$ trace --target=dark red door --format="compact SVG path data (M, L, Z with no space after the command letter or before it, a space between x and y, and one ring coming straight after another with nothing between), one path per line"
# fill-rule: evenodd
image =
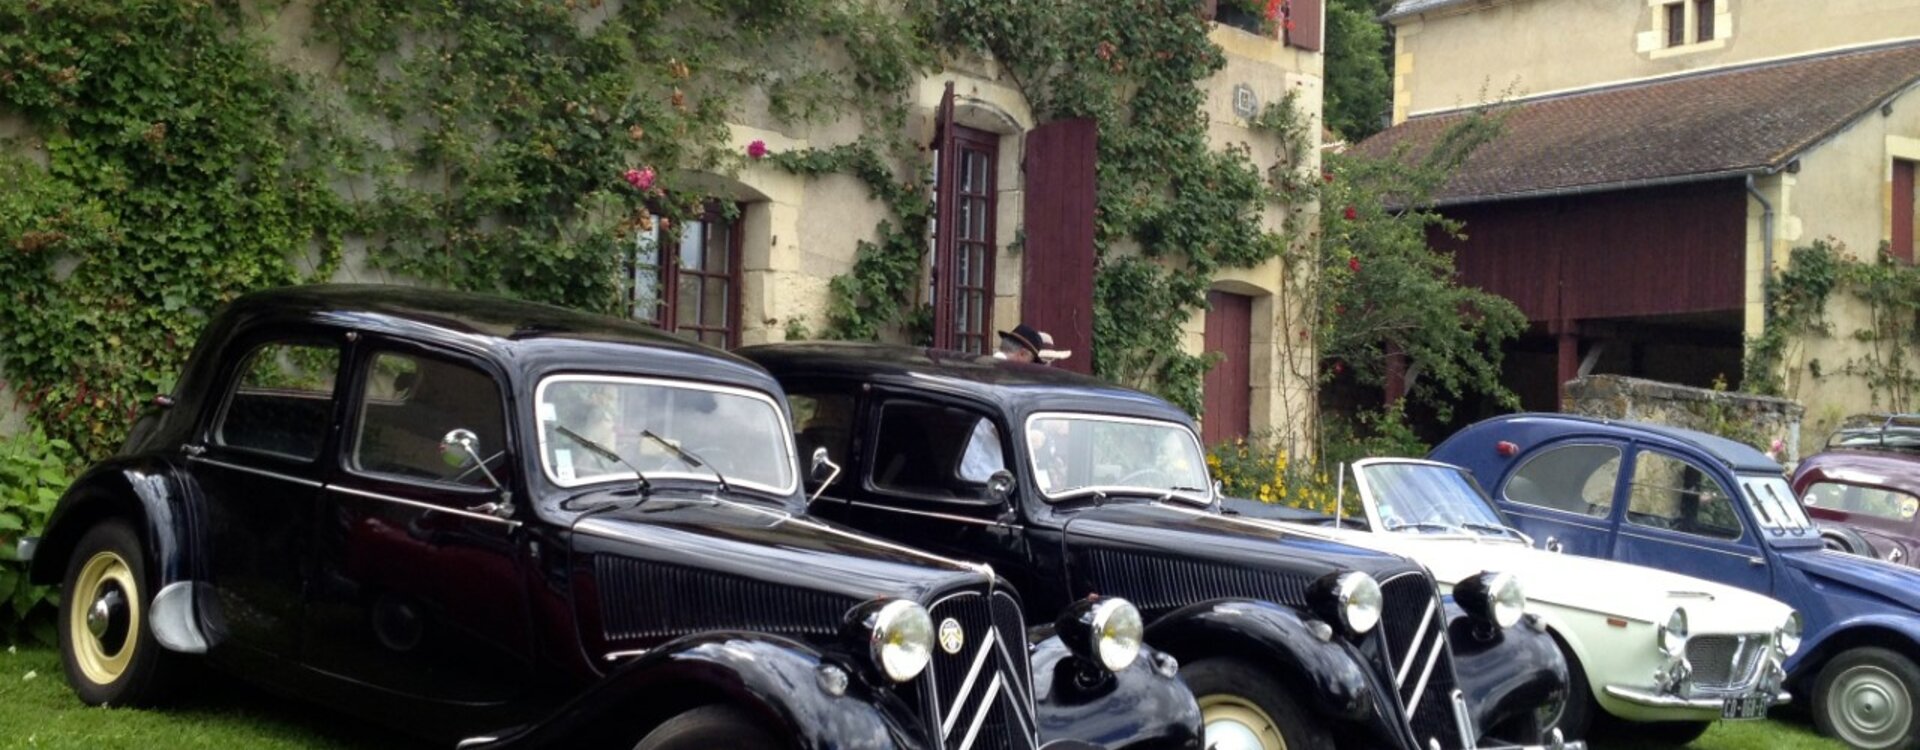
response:
M1252 297L1217 291L1208 294L1209 309L1205 318L1204 351L1222 356L1203 380L1204 410L1202 417L1203 439L1209 445L1246 436L1250 430L1251 344Z
M1093 299L1096 267L1095 232L1097 129L1094 119L1060 120L1037 127L1027 134L1024 168L1026 182L1023 269L1022 320L1054 337L1055 348L1074 352L1057 366L1082 373L1092 373Z

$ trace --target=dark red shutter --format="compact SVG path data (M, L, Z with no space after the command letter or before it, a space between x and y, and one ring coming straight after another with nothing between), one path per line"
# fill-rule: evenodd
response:
M1053 336L1056 349L1072 350L1072 356L1055 366L1083 373L1092 373L1093 303L1095 263L1095 227L1097 126L1093 119L1071 119L1044 124L1027 133L1024 166L1025 178L1022 321Z
M1916 206L1916 161L1895 160L1893 164L1892 185L1892 219L1890 253L1911 263L1915 260Z
M1298 48L1311 51L1319 51L1322 47L1322 33L1324 13L1323 0L1290 0L1287 19L1292 22L1292 29L1284 32L1286 44Z
M1216 291L1208 294L1209 309L1205 316L1204 350L1208 352L1223 356L1206 374L1203 381L1202 437L1208 446L1246 436L1250 430L1252 297Z
M957 197L958 160L954 140L954 82L946 84L937 115L935 137L932 145L936 150L937 167L933 275L933 301L934 321L933 344L936 348L953 348L953 320L951 281L944 265L950 263L954 246L953 224Z

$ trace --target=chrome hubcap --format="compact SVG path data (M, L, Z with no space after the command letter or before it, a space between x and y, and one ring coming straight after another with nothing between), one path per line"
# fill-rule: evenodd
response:
M1276 725L1258 706L1240 696L1210 695L1201 698L1204 740L1207 750L1286 750L1286 744Z
M104 639L116 617L124 617L126 605L124 596L116 587L109 587L102 591L89 608L86 617L86 625L89 633L97 639Z
M1912 700L1906 688L1894 674L1877 666L1863 665L1848 670L1836 679L1827 701L1829 714L1835 719L1834 726L1841 738L1855 747L1864 748L1889 747L1904 739L1912 719Z

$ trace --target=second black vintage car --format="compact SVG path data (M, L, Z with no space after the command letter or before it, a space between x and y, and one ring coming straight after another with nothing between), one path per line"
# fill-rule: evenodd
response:
M788 391L802 448L823 448L846 470L813 507L814 512L942 554L982 559L1009 575L1035 617L1048 618L1089 594L1118 595L1137 603L1150 622L1146 641L1182 659L1182 675L1201 701L1209 747L1236 750L1349 748L1454 749L1510 743L1561 744L1556 731L1541 732L1539 719L1565 695L1566 666L1552 640L1512 607L1493 607L1492 573L1458 583L1454 603L1445 603L1425 569L1407 560L1221 513L1190 416L1156 397L1062 371L949 352L873 345L813 343L749 347L741 353L768 368Z
M249 681L300 694L460 747L779 748L979 748L1198 747L1199 711L1170 658L1139 646L1138 612L1121 600L1086 601L1031 648L1017 595L990 568L912 550L806 517L801 473L779 388L762 370L740 359L623 321L489 298L405 288L304 287L241 297L210 323L174 392L139 422L121 454L92 468L66 493L32 555L35 581L64 583L59 632L68 681L86 703L134 706L163 700L191 654Z

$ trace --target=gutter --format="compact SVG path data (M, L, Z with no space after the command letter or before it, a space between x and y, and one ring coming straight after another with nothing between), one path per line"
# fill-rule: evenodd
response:
M1744 185L1747 192L1763 206L1762 226L1763 244L1763 259L1762 294L1763 310L1769 302L1769 288L1767 284L1771 277L1773 266L1774 207L1761 192L1756 189L1753 173L1748 173L1745 178Z

